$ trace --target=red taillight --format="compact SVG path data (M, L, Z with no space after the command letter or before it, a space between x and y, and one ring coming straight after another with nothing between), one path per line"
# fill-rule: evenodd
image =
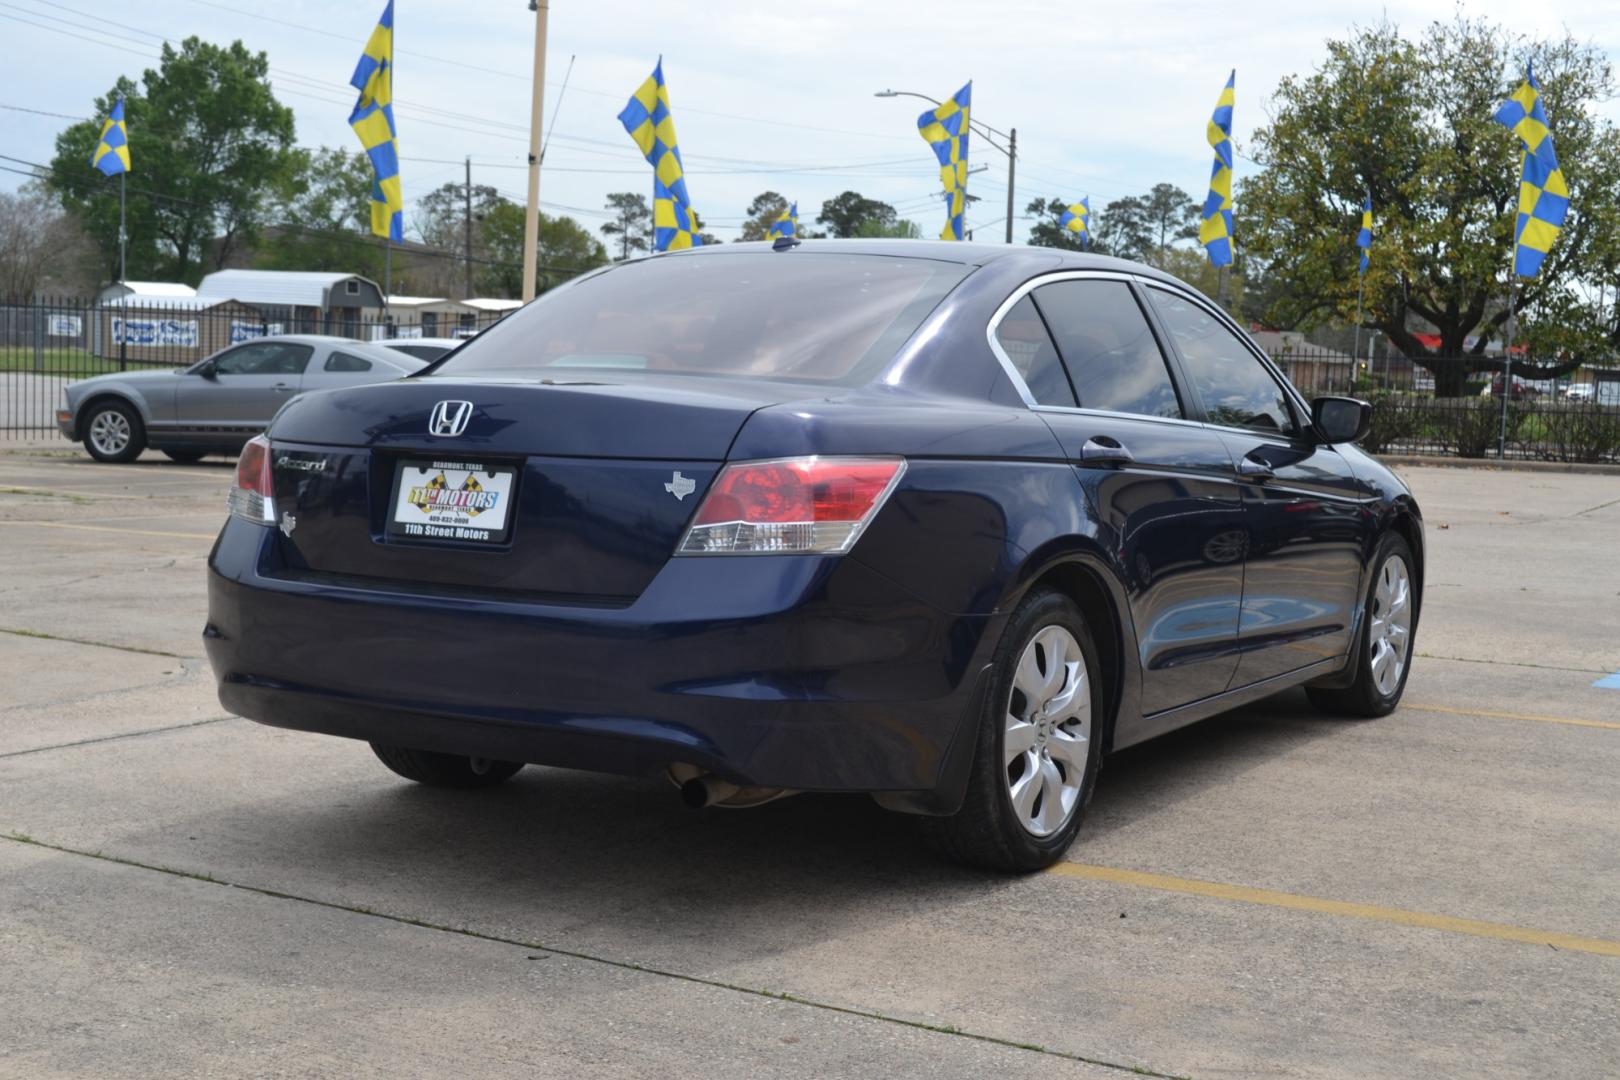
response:
M271 447L266 435L253 437L243 448L239 457L234 482L227 499L231 513L257 523L274 523L276 519L273 488Z
M770 461L737 463L726 466L708 491L676 553L683 554L839 553L849 550L903 473L905 461L898 458L807 457Z

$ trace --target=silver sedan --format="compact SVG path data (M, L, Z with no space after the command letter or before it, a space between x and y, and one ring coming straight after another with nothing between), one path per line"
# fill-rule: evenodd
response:
M65 388L66 406L57 413L58 427L67 439L81 441L94 459L117 463L131 461L149 446L177 461L192 462L210 453L237 453L246 441L263 430L282 405L301 393L392 380L422 369L426 362L408 354L344 338L315 335L278 335L233 346L187 368L132 371L103 375L71 383Z

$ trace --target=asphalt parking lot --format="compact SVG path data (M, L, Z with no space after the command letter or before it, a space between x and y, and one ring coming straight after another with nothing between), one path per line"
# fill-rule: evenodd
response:
M1292 693L1121 754L1104 770L1085 833L1055 871L1014 880L963 871L922 853L910 825L861 799L792 798L750 812L687 812L668 785L532 768L501 789L467 795L416 788L387 772L362 744L269 729L221 714L201 646L204 560L223 513L228 463L99 465L60 442L0 454L0 1076L1078 1076L1602 1076L1620 1073L1620 692L1593 684L1620 670L1620 476L1404 468L1426 511L1430 574L1407 701L1393 717L1362 723L1323 718Z

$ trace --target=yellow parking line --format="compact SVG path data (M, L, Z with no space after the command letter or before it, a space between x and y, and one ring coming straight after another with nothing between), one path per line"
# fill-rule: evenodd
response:
M87 525L63 522L0 520L0 526L51 528L180 538L214 540L216 533L190 533Z
M1089 864L1065 862L1053 866L1048 872L1059 876L1126 885L1251 904L1376 921L1511 942L1549 946L1563 950L1620 958L1620 942L1498 923L1353 902L1340 901L1257 888L1197 880Z
M1620 722L1615 722L1530 714L1522 714L1474 709L1407 703L1399 707L1405 709L1471 717L1481 717L1547 723L1615 730L1620 730Z
M0 470L37 474L43 471L76 473L85 472L104 472L116 474L128 481L156 479L162 482L181 481L229 481L234 471L223 467L200 469L161 463L133 464L106 466L68 459L18 458L8 460L0 456Z
M133 500L147 499L152 496L107 492L91 492L31 486L0 484L0 493L31 494L50 496L66 496L87 499L103 498Z

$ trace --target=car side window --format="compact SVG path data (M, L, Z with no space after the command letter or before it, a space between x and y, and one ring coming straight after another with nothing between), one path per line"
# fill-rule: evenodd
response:
M1066 280L1039 287L1032 293L1052 332L1081 407L1164 418L1179 418L1184 415L1164 356L1133 293L1125 282L1108 280Z
M1025 295L1002 318L995 330L996 341L1022 379L1038 404L1073 407L1077 404L1073 390L1063 369L1061 360L1045 323L1030 296Z
M241 346L218 357L214 365L215 373L223 375L298 375L302 373L313 351L310 346L289 342L261 342Z
M1238 336L1200 306L1165 289L1149 289L1155 307L1170 337L1174 340L1211 423L1291 436L1299 430L1283 388Z
M333 352L327 358L324 365L324 369L329 372L349 373L366 372L372 369L371 361L342 352Z

